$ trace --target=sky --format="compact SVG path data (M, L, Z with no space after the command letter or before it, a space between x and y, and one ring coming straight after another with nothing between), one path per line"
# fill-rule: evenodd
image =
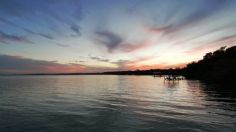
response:
M96 72L126 70L149 69L161 69L183 67L188 63L201 59L205 53L213 51L223 46L232 46L236 45L236 0L36 0L0 0L0 73L61 73L84 72Z

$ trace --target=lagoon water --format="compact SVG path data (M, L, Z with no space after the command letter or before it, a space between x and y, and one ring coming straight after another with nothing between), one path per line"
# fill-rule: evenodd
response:
M0 131L3 132L130 132L181 131L195 132L204 131L213 131L236 132L236 98L230 90L219 91L218 88L223 86L211 85L198 81L185 80L173 82L174 81L165 81L161 78L149 76L127 76L99 75L91 76L87 75L85 76L6 76L0 77Z

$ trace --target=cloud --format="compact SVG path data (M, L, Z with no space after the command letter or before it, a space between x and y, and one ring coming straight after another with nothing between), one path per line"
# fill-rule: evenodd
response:
M144 49L147 47L151 46L153 44L151 42L146 40L147 41L144 41L140 43L136 43L132 44L126 43L122 44L120 47L121 50L127 52L132 52L137 50Z
M54 61L37 60L15 56L4 55L0 55L0 73L23 73L60 73L79 72L83 72L86 70L86 66L79 64L61 64Z
M140 68L140 64L146 61L153 59L153 57L151 56L149 57L142 57L131 60L123 60L123 59L115 61L116 62L110 62L117 65L118 65L118 70L136 70L139 66Z
M177 31L192 25L193 24L198 22L214 14L215 14L221 10L223 10L229 3L229 1L227 0L206 0L208 1L204 1L199 8L188 15L185 18L181 19L179 23L174 24L168 28L167 28L166 32L169 33Z
M37 35L38 35L44 38L52 40L55 38L51 35L42 33L36 32L22 26L16 24L6 19L0 17L0 21L11 26L18 28L30 34Z
M209 17L216 14L221 11L225 9L232 1L230 0L205 0L201 1L188 1L180 6L177 6L173 8L179 7L177 8L182 8L182 11L186 11L184 12L178 12L181 10L176 9L175 9L171 12L168 14L167 12L165 15L169 14L168 15L168 16L165 23L157 25L155 24L152 25L146 26L146 30L157 33L162 33L166 35L174 34L179 31L184 30L188 28L190 28L201 21L208 18ZM190 7L192 7L192 9L187 9ZM178 19L175 18L177 15ZM180 15L179 13L181 13L181 17ZM154 22L155 23L155 19Z
M86 61L82 60L75 60L75 63L84 63Z
M149 56L151 57L143 57L132 60L119 60L115 62L112 63L119 65L117 66L119 66L118 70L140 70L157 69L165 69L174 68L178 68L186 66L187 63L177 63L175 64L167 62L157 62L153 64L145 64L145 62L149 61L155 58L156 57Z
M85 62L81 60L79 61L75 61L75 63L63 64L59 63L55 61L38 60L27 58L26 58L19 56L4 55L0 54L0 74L21 74L40 73L80 73L99 72L112 71L117 70L117 69L113 67L101 66L94 66L90 65L78 64L76 63L81 63ZM103 59L98 57L91 57L95 60L106 62L110 62L106 59Z
M100 62L110 62L110 60L108 59L98 57L90 56L88 57L92 60L94 60Z
M67 47L71 47L69 45L58 43L56 43L57 46L65 48Z
M137 69L142 70L157 69L164 69L177 68L181 68L185 67L188 63L181 63L173 64L165 63L161 63L159 64L149 65L135 66L129 67L134 70Z
M55 38L51 35L42 33L35 33L33 34L38 35L47 39L53 40Z
M112 32L106 30L104 31L96 31L95 33L99 38L96 39L98 42L106 47L107 47L107 48L109 52L113 52L122 42L123 41L121 37L118 35Z
M157 62L154 64L145 64L145 62L149 61L155 58L156 57L151 56L149 57L144 57L138 58L131 60L119 60L115 62L111 62L114 64L117 64L118 66L117 70L140 70L157 69L163 69L176 68L180 68L186 66L187 63L178 63L174 64L166 62Z
M219 47L226 46L232 46L236 45L236 35L231 35L229 36L221 37L215 40L211 41L207 43L203 43L202 45L198 46L195 47L185 51L183 53L188 55L201 54L202 54L201 56L206 53L209 52L213 51L219 48Z
M69 30L77 35L81 35L79 23L82 18L82 10L80 2L80 0L65 0L67 1L62 0L58 1L52 0L42 0L38 1L22 0L21 1L15 0L1 0L0 3L0 8L1 16L0 21L4 22L5 23L18 28L26 32L34 35L38 35L47 39L55 39L56 34L62 34L65 32L59 32L62 31ZM14 18L12 17L17 18L17 21L11 21L4 18L8 18ZM41 27L39 28L36 27ZM68 28L66 29L63 28Z
M74 31L79 37L81 35L80 28L78 25L71 25L71 30Z
M17 74L38 73L73 73L94 72L114 71L121 70L131 70L144 69L153 68L151 69L158 68L171 68L176 67L181 65L173 64L168 64L164 63L156 65L139 65L143 62L153 59L153 57L145 57L139 58L132 60L119 60L115 62L111 62L110 60L98 57L90 57L94 60L115 64L119 66L117 68L113 67L88 66L88 65L72 63L68 64L62 64L55 61L38 60L27 58L26 58L19 56L4 55L0 55L0 74Z
M171 25L160 27L147 25L149 26L146 25L143 25L145 31L152 33L162 33L167 31L171 29L172 27L172 25Z
M9 43L16 42L25 43L32 44L34 43L26 38L27 37L13 35L7 34L3 32L0 31L0 42L2 43L6 43L4 44Z
M151 45L150 41L146 41L138 43L129 43L125 42L125 41L121 36L110 31L104 30L106 31L98 31L94 33L97 35L96 42L97 42L102 45L106 47L108 51L109 52L111 53L115 51L128 52L132 52L137 50L142 49Z
M48 14L48 15L59 23L64 23L62 24L68 25L68 26L72 32L79 36L81 35L81 29L78 23L82 20L82 8L80 2L80 0L68 0L66 1L54 2L50 3L52 4L56 7L54 8L49 7L51 6L46 6L47 8L48 9L44 12L42 13ZM63 15L61 14L64 14L57 11L62 9L67 13Z
M225 37L220 37L217 39L211 42L211 45L213 43L220 44L231 45L235 45L236 43L236 34L232 34L234 35L223 36Z

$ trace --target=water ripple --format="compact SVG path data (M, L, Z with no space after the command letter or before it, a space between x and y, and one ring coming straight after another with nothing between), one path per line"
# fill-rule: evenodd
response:
M185 80L177 82L164 82L162 78L155 78L148 76L15 76L10 77L0 77L0 130L9 132L14 131L24 132L31 131L39 132L44 131L55 131L59 132L70 131L78 131L89 132L93 131L110 132L132 132L137 131L141 132L158 131L190 131L194 132L201 131L236 131L236 96L231 96L230 91L221 91L215 90L217 86L205 84L198 81Z

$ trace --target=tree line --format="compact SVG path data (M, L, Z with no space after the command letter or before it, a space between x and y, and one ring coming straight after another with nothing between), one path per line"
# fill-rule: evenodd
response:
M227 48L225 46L213 52L206 53L203 57L204 58L196 62L193 62L189 64L184 68L182 72L184 76L185 76L188 78L197 79L214 82L231 82L235 81L236 77L236 46L231 47Z

